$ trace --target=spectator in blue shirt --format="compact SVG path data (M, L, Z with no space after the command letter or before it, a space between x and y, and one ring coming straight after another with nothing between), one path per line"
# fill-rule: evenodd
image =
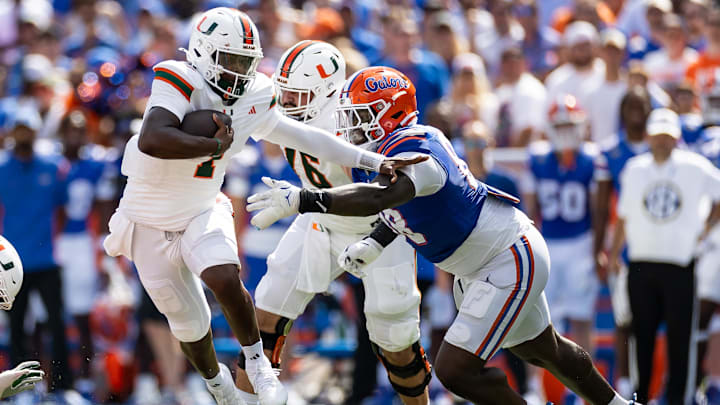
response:
M546 26L540 26L539 21L538 8L535 0L524 0L517 3L513 8L513 14L519 23L523 28L525 35L522 44L522 52L528 65L528 70L539 77L543 77L558 64L558 58L556 52L559 42L559 34L551 28Z
M404 73L415 84L419 115L419 121L424 123L424 113L427 107L444 96L449 86L449 74L444 62L437 54L418 48L418 30L417 25L409 15L392 13L383 19L383 31L385 43L385 53L382 58L371 65L382 65L395 68Z
M24 265L24 285L16 298L14 306L10 313L10 346L11 363L16 364L28 357L27 338L24 332L24 324L30 290L36 290L42 299L48 315L48 324L52 338L52 357L50 391L72 388L72 376L69 369L67 343L65 331L60 270L53 257L53 231L56 215L67 201L66 190L57 164L46 157L37 155L33 149L36 133L41 121L37 111L27 108L20 108L15 115L9 129L9 136L16 145L0 158L0 203L4 211L2 226L3 235L14 245Z

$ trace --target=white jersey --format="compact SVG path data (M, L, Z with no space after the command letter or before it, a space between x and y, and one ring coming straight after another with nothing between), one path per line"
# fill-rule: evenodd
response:
M303 187L311 189L317 189L335 187L353 183L349 173L343 166L327 161L322 161L308 154L284 147L286 158L293 169L301 180ZM367 235L373 230L372 224L378 219L377 215L362 217L341 216L328 214L314 215L314 220L332 231L345 234L358 234ZM333 116L328 114L322 114L307 124L326 130L332 133L336 133L335 122ZM334 111L333 107L324 111Z
M223 182L226 168L231 157L241 151L250 135L257 140L265 137L274 129L281 115L274 107L276 102L272 82L266 75L259 73L246 92L231 105L224 105L222 97L213 92L200 73L185 62L175 61L164 61L154 66L155 76L145 113L156 106L169 110L181 120L189 112L204 109L220 111L232 117L232 126L235 131L234 141L229 149L218 159L203 157L188 159L159 159L141 152L138 147L138 135L133 136L127 144L122 164L122 173L128 177L127 185L119 207L131 221L166 231L179 231L184 229L193 218L212 207Z

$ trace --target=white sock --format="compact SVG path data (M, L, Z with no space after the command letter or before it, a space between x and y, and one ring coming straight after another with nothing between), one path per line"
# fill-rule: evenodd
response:
M208 386L213 387L215 387L223 383L223 378L222 373L220 367L218 367L219 371L216 376L212 377L213 378L207 379L203 378Z
M243 390L238 390L240 396L244 401L247 405L259 405L259 399L257 394L253 394L242 391Z
M264 355L262 342L260 339L258 342L252 345L246 346L241 346L246 359L246 361L255 361L260 360L262 355Z
M616 393L614 398L607 404L610 405L628 405L630 402L626 400L621 397Z

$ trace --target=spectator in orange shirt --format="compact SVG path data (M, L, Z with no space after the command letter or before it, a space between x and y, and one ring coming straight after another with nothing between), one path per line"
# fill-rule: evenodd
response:
M709 15L707 25L705 31L706 32L707 44L705 50L700 53L699 57L695 63L689 65L686 74L686 78L698 89L703 88L713 76L716 68L720 67L720 11L715 10Z

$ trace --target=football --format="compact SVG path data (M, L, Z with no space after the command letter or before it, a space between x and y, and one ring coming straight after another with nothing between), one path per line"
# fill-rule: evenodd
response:
M217 131L218 127L213 119L213 114L217 114L222 121L229 127L232 125L232 119L224 113L212 110L198 110L189 113L184 116L180 129L187 134L209 138L212 138Z

